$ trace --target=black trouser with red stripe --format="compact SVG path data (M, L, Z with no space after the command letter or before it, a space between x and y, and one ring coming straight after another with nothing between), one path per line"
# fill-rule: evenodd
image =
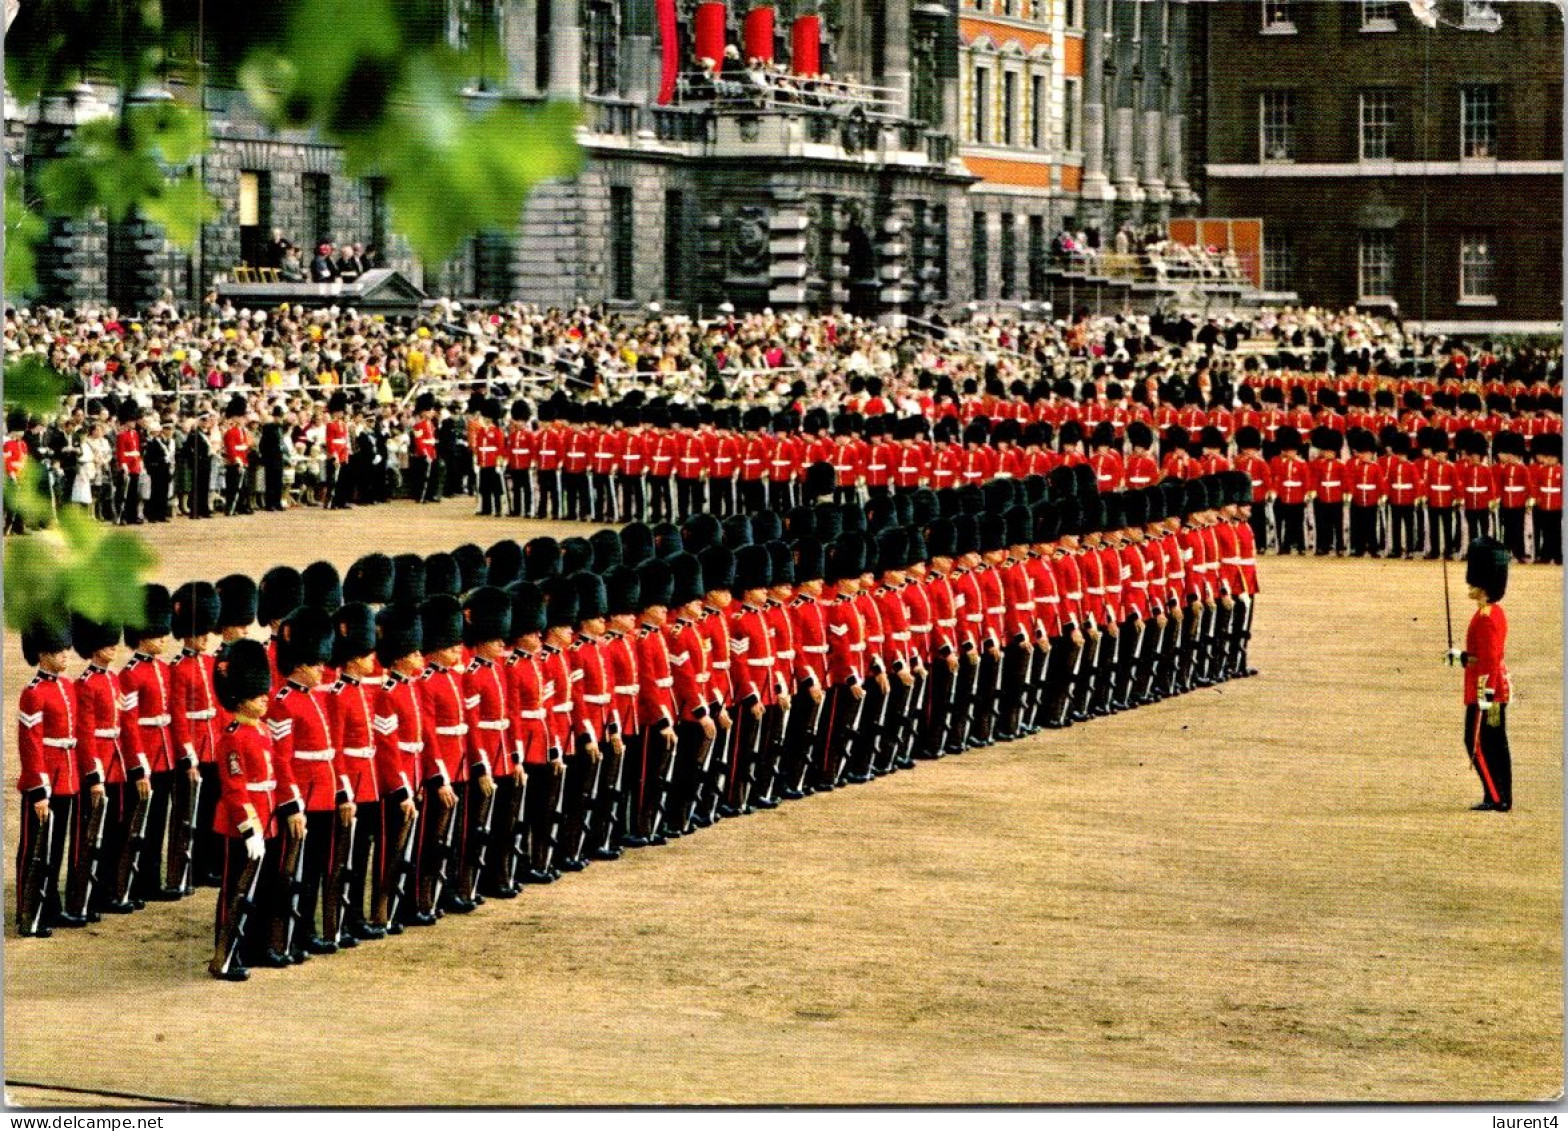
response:
M1502 540L1516 562L1528 561L1529 555L1525 534L1525 525L1526 507L1504 507L1499 509L1499 515L1502 532Z
M50 819L48 852L42 887L42 911L38 921L44 928L56 923L62 907L59 879L61 866L66 854L67 837L75 834L76 796L54 794L49 799ZM19 915L23 904L20 887L28 878L28 860L33 850L33 841L38 826L37 819L31 811L32 803L23 795L23 807L15 876L18 885L16 904Z
M1496 804L1511 806L1511 757L1506 730L1506 704L1497 705L1497 726L1492 726L1485 717L1486 712L1473 703L1466 706L1464 743L1482 783L1485 799Z
M1537 507L1534 512L1535 561L1562 564L1562 512L1557 510L1547 510Z

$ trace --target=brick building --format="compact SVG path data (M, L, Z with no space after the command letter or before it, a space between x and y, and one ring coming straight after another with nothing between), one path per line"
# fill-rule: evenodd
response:
M1249 0L1193 6L1195 69L1201 95L1195 106L1205 215L1262 218L1265 286L1322 306L1394 307L1402 317L1443 326L1542 331L1562 320L1563 20L1558 6L1526 0L1504 4L1438 0L1439 27L1422 27L1406 3L1363 0L1340 3Z

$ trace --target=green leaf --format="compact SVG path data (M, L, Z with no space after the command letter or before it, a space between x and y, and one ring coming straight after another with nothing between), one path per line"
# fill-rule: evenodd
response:
M51 518L53 508L50 500L44 489L43 469L36 461L29 458L24 464L17 480L5 479L4 506L7 512L19 515L29 528L41 526Z
M24 196L22 179L19 173L9 170L6 174L4 231L4 286L7 293L13 295L31 291L36 281L35 264L35 244L47 231L47 223L28 207Z
M44 415L58 411L60 398L68 389L69 381L36 355L29 355L6 363L4 371L3 399L6 407L20 409L31 414Z
M165 235L172 242L182 247L188 247L193 244L202 224L215 221L220 213L215 200L203 187L193 173L168 181L159 196L142 204L142 213L150 220L162 226Z

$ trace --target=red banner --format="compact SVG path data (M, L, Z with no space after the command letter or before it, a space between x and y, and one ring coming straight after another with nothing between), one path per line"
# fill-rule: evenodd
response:
M679 48L677 28L676 0L656 0L656 14L661 47L661 78L657 101L658 105L669 105L675 93L679 68Z

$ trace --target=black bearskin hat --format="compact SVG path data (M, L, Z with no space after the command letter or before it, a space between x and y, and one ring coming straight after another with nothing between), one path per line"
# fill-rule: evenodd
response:
M522 575L523 553L521 545L512 539L503 539L492 545L486 552L486 578L488 584L500 588L506 588Z
M220 599L215 586L203 581L194 581L184 584L175 590L171 598L171 630L182 639L210 634L216 626L220 612Z
M1506 592L1508 578L1509 554L1502 543L1487 537L1480 537L1472 541L1468 547L1466 559L1466 585L1480 589L1486 594L1489 601L1495 603L1502 600Z
M425 585L427 598L442 595L456 596L462 592L462 581L460 568L453 555L443 552L435 552L425 558Z
M374 612L366 603L352 602L341 606L333 616L334 628L331 662L334 666L341 667L353 659L373 654L376 648L377 638Z
M462 605L463 629L463 643L471 647L489 641L507 641L512 636L511 620L512 597L504 590L495 586L481 585L469 593Z
M281 623L275 636L278 673L286 676L298 667L329 663L331 658L334 629L331 614L319 606L302 605L289 614Z
M270 625L280 621L295 609L303 604L303 584L300 572L288 566L276 566L263 575L258 590L257 616L260 623Z
M395 603L385 606L375 617L376 656L384 668L409 655L424 652L421 620L418 607L413 605Z
M215 585L219 603L219 609L215 627L221 629L235 627L246 628L256 622L258 607L258 586L249 576L242 574L232 574L220 579Z
M330 562L318 561L307 566L301 575L302 589L301 604L315 606L330 614L336 611L343 603L342 587L338 571Z
M216 658L212 685L217 699L226 711L235 712L242 704L267 695L271 687L271 671L267 651L264 645L255 640L241 639L233 642Z
M487 584L487 563L483 550L474 543L464 543L453 550L451 555L458 567L460 578L460 592L465 593Z
M143 587L144 598L143 611L139 617L134 617L124 627L124 640L127 646L133 647L141 641L169 635L172 630L172 603L169 590L160 584L148 584Z
M427 655L462 644L463 636L463 608L457 597L449 592L441 592L432 595L419 606L420 629L422 636L422 645Z
M608 612L608 597L604 581L601 577L586 570L581 570L570 575L567 579L575 586L578 602L578 623L605 617Z
M391 601L393 596L394 570L393 560L384 553L374 552L360 558L351 565L343 580L342 597L344 601L381 605Z

